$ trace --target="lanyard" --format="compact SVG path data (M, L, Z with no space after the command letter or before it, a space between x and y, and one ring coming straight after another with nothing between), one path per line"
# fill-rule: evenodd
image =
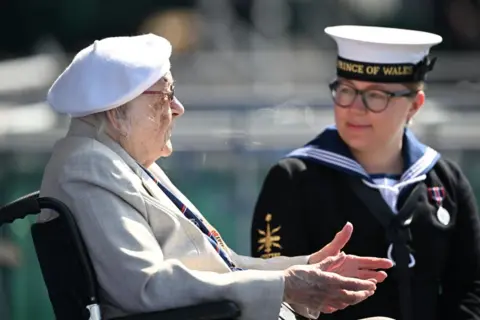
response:
M204 234L220 256L229 267L233 271L238 271L243 269L236 267L232 260L228 256L221 244L223 243L219 233L215 229L207 227L202 218L200 218L191 210L179 199L171 192L158 181L147 169L143 168L148 175L167 196L177 207L184 215L185 217L195 224L198 229Z

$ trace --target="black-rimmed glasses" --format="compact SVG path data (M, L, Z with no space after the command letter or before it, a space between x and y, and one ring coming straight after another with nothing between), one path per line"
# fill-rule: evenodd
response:
M413 91L408 89L393 92L376 89L359 90L349 85L336 80L329 85L329 87L334 101L339 107L348 108L353 104L357 96L360 95L363 103L368 110L375 113L379 113L385 110L392 98L401 97L412 97L416 95L417 91Z

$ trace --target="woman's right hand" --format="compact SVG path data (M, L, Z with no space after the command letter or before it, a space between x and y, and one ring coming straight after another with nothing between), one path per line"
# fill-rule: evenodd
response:
M319 311L323 313L330 313L358 303L373 295L376 289L377 280L373 279L368 280L348 277L346 277L334 272L345 263L347 257L343 252L335 256L330 257L317 264L309 265L300 265L291 267L285 271L285 278L284 301L291 304L302 305L312 310Z

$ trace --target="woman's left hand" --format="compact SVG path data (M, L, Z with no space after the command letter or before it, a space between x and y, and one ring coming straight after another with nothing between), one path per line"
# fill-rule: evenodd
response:
M343 228L342 230L337 233L332 241L321 249L310 256L308 264L314 264L318 263L331 256L335 256L339 254L343 249L350 239L353 232L353 226L349 221Z
M386 279L387 275L383 270L391 268L393 265L389 259L373 257L363 257L352 255L347 255L347 257L342 264L328 271L336 273L344 276L367 280L370 279L375 279L377 283L381 283ZM341 231L337 233L332 241L320 250L310 256L308 264L313 264L318 263L329 257L335 256L340 253L351 237L353 231L353 227L351 223L347 223Z

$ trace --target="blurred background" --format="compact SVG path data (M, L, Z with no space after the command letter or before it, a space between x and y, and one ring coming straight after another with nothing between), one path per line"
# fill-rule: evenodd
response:
M326 26L338 24L359 24L408 28L436 32L444 38L444 42L432 51L438 59L435 71L429 76L427 91L428 102L415 120L413 129L423 141L462 165L480 200L480 0L154 0L48 0L2 0L0 6L0 205L39 188L44 166L48 160L53 142L65 134L69 119L55 115L45 103L46 90L78 50L103 37L153 32L168 38L175 47L172 62L178 96L188 110L176 125L173 139L175 150L173 157L159 161L172 179L220 231L228 243L241 254L249 254L249 226L256 198L268 168L285 153L304 144L333 121L330 96L326 86L335 74L335 44L322 32ZM11 256L8 267L0 268L0 320L53 319L31 240L28 221L19 221L8 228L0 229L0 248Z

